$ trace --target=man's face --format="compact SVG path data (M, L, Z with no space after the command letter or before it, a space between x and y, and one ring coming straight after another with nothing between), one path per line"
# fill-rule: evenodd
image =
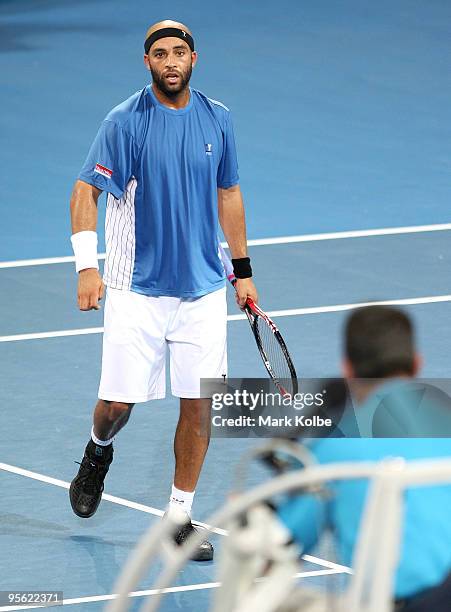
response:
M176 37L167 37L156 41L151 47L147 56L145 56L145 62L151 72L153 81L160 91L170 98L176 97L180 92L186 88L191 78L192 70L197 58L196 53L191 51L188 45L182 40Z

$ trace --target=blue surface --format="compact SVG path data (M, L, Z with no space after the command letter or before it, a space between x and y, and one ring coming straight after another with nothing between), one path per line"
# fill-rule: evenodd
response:
M451 4L446 1L399 0L324 2L286 0L276 9L271 1L229 2L223 6L202 0L192 4L176 0L171 5L171 15L188 23L194 31L200 56L192 84L212 97L223 101L233 110L243 189L248 207L248 225L250 238L312 232L444 222L449 220L449 184L451 164L451 91L450 70ZM121 1L5 0L0 5L1 20L0 67L3 94L0 104L2 219L8 229L0 244L0 260L70 254L68 206L71 189L100 123L109 110L148 82L142 59L142 41L148 24L169 15L139 0Z
M168 15L185 21L193 28L201 56L192 84L230 106L234 114L243 189L246 197L249 237L449 222L451 81L450 77L451 3L437 0L313 2L284 1L275 12L274 2L185 3L175 0ZM0 102L2 213L0 261L70 254L68 204L71 188L102 118L116 104L146 83L141 44L147 24L168 16L139 1L4 0L0 3L2 96ZM152 516L104 501L93 519L84 522L73 515L64 489L0 470L0 557L3 569L0 588L60 588L68 598L110 593L120 567ZM268 310L450 294L449 232L415 234L254 247L251 252L262 304ZM72 479L88 436L100 369L101 335L96 335L0 343L0 383L4 404L0 461L68 481ZM105 485L108 493L162 509L166 503L173 475L172 438L178 412L176 399L171 398L135 407L131 422L117 438L115 459ZM59 265L0 269L0 335L101 326L102 314L77 311L73 265ZM278 318L300 376L329 376L339 372L342 328L346 312ZM406 307L416 325L425 376L449 377L450 302ZM193 505L195 518L202 520L225 500L236 460L251 441L218 439L212 442ZM244 320L229 323L230 375L265 375ZM205 610L211 591L168 595L163 610ZM178 575L175 585L215 581L215 566L190 564ZM72 605L73 612L102 610L104 603ZM260 482L267 475L256 468L249 483ZM140 585L148 589L153 573Z

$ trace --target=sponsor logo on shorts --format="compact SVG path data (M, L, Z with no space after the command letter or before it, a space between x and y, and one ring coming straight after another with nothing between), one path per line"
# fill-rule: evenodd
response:
M211 156L213 151L213 145L211 144L205 144L205 147L206 155Z
M108 178L111 178L113 171L102 165L98 163L97 163L94 170L95 172L100 174Z

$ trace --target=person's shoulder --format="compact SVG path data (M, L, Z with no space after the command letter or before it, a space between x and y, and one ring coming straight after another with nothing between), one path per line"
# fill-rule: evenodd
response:
M208 102L219 112L224 113L230 113L230 109L223 103L222 102L212 98L207 97Z
M219 118L217 119L224 120L230 113L230 109L223 103L215 99L209 97L202 92L198 90L192 90L194 94L197 98L199 102L208 108Z
M146 87L140 90L139 90L116 106L109 112L105 118L105 120L113 123L128 132L133 133L137 122L143 115L146 105L147 89Z

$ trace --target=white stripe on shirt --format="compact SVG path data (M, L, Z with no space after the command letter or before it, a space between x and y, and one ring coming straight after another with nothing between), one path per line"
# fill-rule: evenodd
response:
M109 192L107 201L105 231L106 243L106 256L104 272L104 281L107 286L117 289L129 290L131 286L135 259L135 209L134 204L137 181L132 176L121 199L117 199Z

